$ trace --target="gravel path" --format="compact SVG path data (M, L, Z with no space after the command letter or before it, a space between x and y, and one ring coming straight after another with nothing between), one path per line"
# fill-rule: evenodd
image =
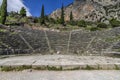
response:
M112 70L111 72L111 70L107 71L103 70L105 71L100 70L98 71L85 71L87 70L83 71L79 70L77 71L36 71L30 72L26 71L18 72L0 72L0 80L120 80L120 71L116 71Z

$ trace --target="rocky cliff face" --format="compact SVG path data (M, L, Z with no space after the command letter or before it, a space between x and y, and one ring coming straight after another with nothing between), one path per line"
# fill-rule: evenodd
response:
M103 22L107 20L108 19L115 17L115 18L120 19L120 0L75 0L73 3L64 8L65 10L65 20L69 20L69 16L71 11L73 12L74 19L76 20L80 20L83 19L81 20L91 21L96 22L94 21L99 21ZM55 19L60 18L61 10L62 9L59 9L55 11L49 16Z

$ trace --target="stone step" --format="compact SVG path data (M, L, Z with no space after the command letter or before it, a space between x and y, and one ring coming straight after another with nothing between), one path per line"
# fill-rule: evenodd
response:
M12 57L4 58L0 59L0 66L5 67L13 67L17 68L25 66L32 69L45 70L119 70L120 68L120 58L105 57L103 56L83 56L67 55L32 55L30 56L20 56Z

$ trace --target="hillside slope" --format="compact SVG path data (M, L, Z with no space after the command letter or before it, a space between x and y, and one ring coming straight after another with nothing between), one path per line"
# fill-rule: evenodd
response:
M115 18L120 19L120 0L76 0L73 2L74 3L67 6L63 9L65 9L65 20L69 20L69 16L71 11L73 12L74 19L76 20L80 20L83 19L81 20L91 21L96 22L94 21L99 21L103 22L114 17ZM55 19L60 18L61 10L59 9L55 11L49 16Z

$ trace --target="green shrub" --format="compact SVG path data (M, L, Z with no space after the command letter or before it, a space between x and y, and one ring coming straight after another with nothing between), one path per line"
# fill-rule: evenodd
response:
M111 26L114 27L119 27L120 25L120 21L119 21L116 19L111 19L110 22Z
M6 71L4 72L13 71L21 71L27 69L32 69L32 66L27 66L23 65L23 66L14 67L8 66L2 66L0 67L1 71Z
M81 21L78 21L77 25L80 27L86 27L87 25L85 21L83 20L79 20Z
M67 22L67 24L74 26L77 25L77 21L71 21Z
M91 26L90 31L96 31L100 29L97 27L92 27Z
M62 71L62 67L58 67L52 66L47 66L47 69L50 70L58 71Z
M107 24L103 23L100 23L96 26L99 28L107 28L108 27Z
M55 25L56 22L54 18L49 18L49 22L52 23L54 23Z
M13 11L9 12L8 11L8 16L13 17L16 15L18 15L18 13Z
M32 66L28 66L24 65L22 66L17 67L16 66L15 71L21 71L27 69L32 69Z
M57 19L55 21L56 24L61 24L61 19L57 17Z
M36 17L35 17L33 22L35 23L39 23L39 19Z
M14 68L10 66L6 66L2 67L1 65L1 71L5 71L6 72L15 70L14 69Z
M43 66L45 67L36 67L32 69L36 70L47 70L47 67Z
M116 64L115 66L115 70L120 70L120 69Z
M94 68L88 65L87 65L85 69L86 70L96 70Z

